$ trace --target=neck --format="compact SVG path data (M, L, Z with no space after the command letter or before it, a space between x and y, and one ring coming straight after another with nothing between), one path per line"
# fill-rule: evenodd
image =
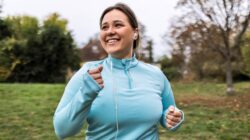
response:
M137 65L138 61L136 58L136 56L134 53L133 56L129 58L125 58L121 59L116 58L110 55L109 55L107 59L108 63L112 66L111 67L123 69L125 68L127 69L133 67Z
M116 55L109 54L114 58L119 59L124 59L133 57L133 53L132 52L124 56Z

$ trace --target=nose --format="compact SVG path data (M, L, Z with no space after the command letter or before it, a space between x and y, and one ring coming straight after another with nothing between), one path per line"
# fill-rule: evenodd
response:
M114 28L112 27L111 27L107 30L107 34L110 35L114 35L116 33Z

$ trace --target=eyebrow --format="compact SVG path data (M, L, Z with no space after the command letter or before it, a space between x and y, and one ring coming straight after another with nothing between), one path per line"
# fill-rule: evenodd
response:
M115 20L111 22L118 23L123 23L125 21L119 20ZM106 22L105 22L100 25L102 26L107 24L107 22Z

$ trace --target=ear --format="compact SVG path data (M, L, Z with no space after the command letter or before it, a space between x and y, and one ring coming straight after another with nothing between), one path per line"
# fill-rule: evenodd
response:
M139 36L139 32L137 27L134 31L134 34L133 39L136 40L137 40Z
M138 35L136 34L138 33L134 33L133 39L136 40Z

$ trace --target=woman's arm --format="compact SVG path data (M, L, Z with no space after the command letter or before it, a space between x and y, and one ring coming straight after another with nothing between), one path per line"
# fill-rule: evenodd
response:
M97 94L101 89L101 88L96 82L88 73L88 64L87 64L82 68L73 76L69 82L66 87L63 95L58 106L54 115L54 126L56 135L61 139L71 136L79 132L83 125L83 123L88 114L91 105Z
M169 130L173 131L177 129L181 124L184 120L184 113L176 107L176 106L173 93L169 82L165 76L164 77L164 89L162 95L163 111L163 113L161 119L161 125L165 128L169 128ZM180 111L181 115L181 119L177 122L179 123L175 124L173 127L170 128L166 126L171 126L170 124L166 124L168 123L166 117L167 119L167 115L171 116L172 117L171 115L174 114L178 114ZM174 109L171 107L172 106L174 107ZM169 109L171 108L171 112Z

